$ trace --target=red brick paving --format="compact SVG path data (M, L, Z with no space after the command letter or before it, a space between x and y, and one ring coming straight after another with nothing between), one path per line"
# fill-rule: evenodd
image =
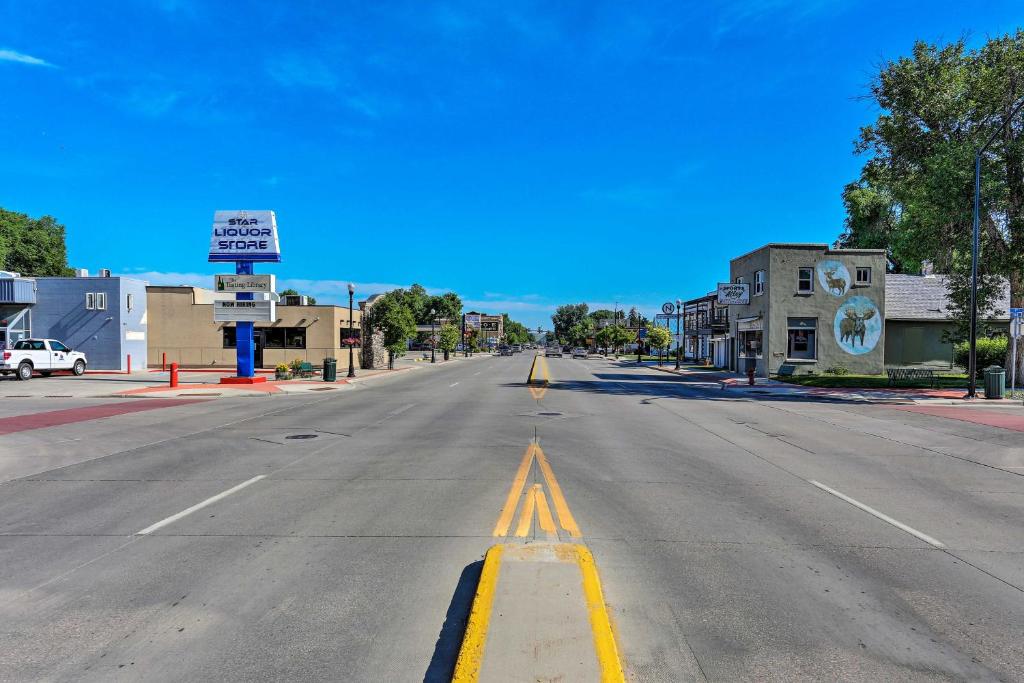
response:
M917 405L915 406L899 406L895 409L964 421L1016 431L1024 432L1024 414L1012 414L1000 412L986 411L971 407L943 406L933 406Z
M196 403L204 399L152 399L143 401L133 401L50 411L4 418L0 418L0 436L18 432L92 420L119 415Z

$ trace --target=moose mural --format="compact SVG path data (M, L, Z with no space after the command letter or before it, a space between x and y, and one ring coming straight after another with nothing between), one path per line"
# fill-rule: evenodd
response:
M834 327L835 338L839 346L848 353L858 355L869 352L875 347L881 335L882 328L881 319L877 306L871 299L863 296L855 296L843 303L836 312Z

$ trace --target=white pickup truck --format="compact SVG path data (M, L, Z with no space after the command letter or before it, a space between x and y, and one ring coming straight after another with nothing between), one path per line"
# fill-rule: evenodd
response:
M52 339L23 339L14 343L12 348L3 350L0 362L0 374L7 375L13 372L18 380L30 380L35 371L44 376L49 376L53 371L70 370L76 376L84 374L87 363L84 353L74 351L59 341Z

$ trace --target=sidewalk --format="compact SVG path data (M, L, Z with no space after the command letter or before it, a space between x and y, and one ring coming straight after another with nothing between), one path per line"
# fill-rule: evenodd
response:
M964 389L899 388L845 388L809 387L756 376L754 385L750 386L746 377L725 371L684 366L678 371L668 365L660 367L644 363L645 367L690 378L710 384L715 383L721 388L735 391L782 396L803 396L880 403L919 403L997 407L1021 407L1022 403L1012 400L964 401Z

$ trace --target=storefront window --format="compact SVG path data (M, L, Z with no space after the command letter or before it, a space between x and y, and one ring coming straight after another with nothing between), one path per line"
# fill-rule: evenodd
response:
M223 327L223 348L236 348L236 327Z
M788 336L787 359L799 359L812 360L816 359L816 318L788 318Z
M739 332L740 356L750 358L762 358L762 345L763 333L760 329L755 331L743 331Z
M305 342L306 334L305 328L285 328L285 341L287 348L305 348L306 344Z

